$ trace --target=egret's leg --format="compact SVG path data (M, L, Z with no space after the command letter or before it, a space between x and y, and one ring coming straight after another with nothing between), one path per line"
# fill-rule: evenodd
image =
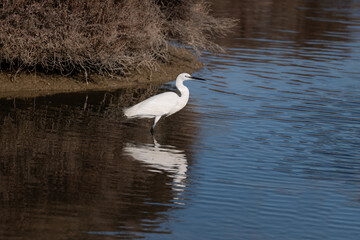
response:
M150 130L150 131L153 136L154 133L154 129L158 121L160 120L161 116L156 116L153 124Z
M152 135L154 146L154 148L156 148L160 147L160 145L155 138L155 135Z

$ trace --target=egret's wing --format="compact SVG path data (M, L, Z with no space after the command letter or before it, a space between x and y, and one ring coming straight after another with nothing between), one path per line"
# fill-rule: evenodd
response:
M124 110L125 115L128 117L151 118L155 116L158 116L167 115L177 104L179 97L176 93L172 92L166 92L151 97L135 105L134 106Z

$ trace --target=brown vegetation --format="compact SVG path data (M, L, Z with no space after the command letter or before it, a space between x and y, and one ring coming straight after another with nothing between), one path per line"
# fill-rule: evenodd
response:
M159 85L175 79L178 74L184 71L191 74L195 71L203 67L203 64L198 61L197 57L190 52L183 48L176 48L169 45L167 56L167 62L159 62L155 71L146 67L138 67L137 71L123 76L109 77L96 74L91 74L91 81L87 83L84 82L84 76L80 73L71 75L71 77L54 74L47 74L39 72L35 74L27 73L24 71L16 74L14 81L10 81L13 73L0 73L0 98L24 98L68 92L80 92L93 90L104 91L110 91L121 88L131 88L138 87L145 84Z
M1 0L0 5L0 54L1 69L15 72L20 70L54 72L65 74L80 72L84 73L86 78L88 73L95 73L107 76L121 75L140 67L145 67L153 69L158 61L166 61L168 56L168 45L170 41L184 45L190 46L195 49L202 48L214 48L218 46L211 41L212 36L225 34L233 23L232 20L215 18L209 15L208 5L201 0L67 0Z

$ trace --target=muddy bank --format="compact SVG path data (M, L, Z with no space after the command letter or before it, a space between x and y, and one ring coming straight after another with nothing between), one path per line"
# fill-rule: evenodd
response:
M151 71L147 69L139 70L125 77L120 77L112 78L95 75L91 75L87 84L85 81L84 76L80 75L69 77L58 75L38 73L23 73L17 74L15 78L12 78L10 74L0 73L0 98L21 97L33 97L43 95L48 95L58 93L106 90L112 90L120 88L125 88L134 87L140 84L160 84L174 80L179 73L186 72L191 73L203 67L203 65L196 56L186 49L172 47L170 50L170 54L169 61L165 63L159 63L155 70Z

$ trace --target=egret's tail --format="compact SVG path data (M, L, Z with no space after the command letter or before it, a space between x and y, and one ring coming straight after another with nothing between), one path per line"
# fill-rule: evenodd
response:
M139 104L138 104L128 108L123 108L123 112L126 117L129 118L154 118L155 116L155 115L147 113L148 112L141 111L139 113Z
M125 116L129 118L131 115L129 111L130 108L123 108L123 112Z
M132 118L136 117L136 114L134 106L133 107L123 108L123 112L126 117L128 118Z

